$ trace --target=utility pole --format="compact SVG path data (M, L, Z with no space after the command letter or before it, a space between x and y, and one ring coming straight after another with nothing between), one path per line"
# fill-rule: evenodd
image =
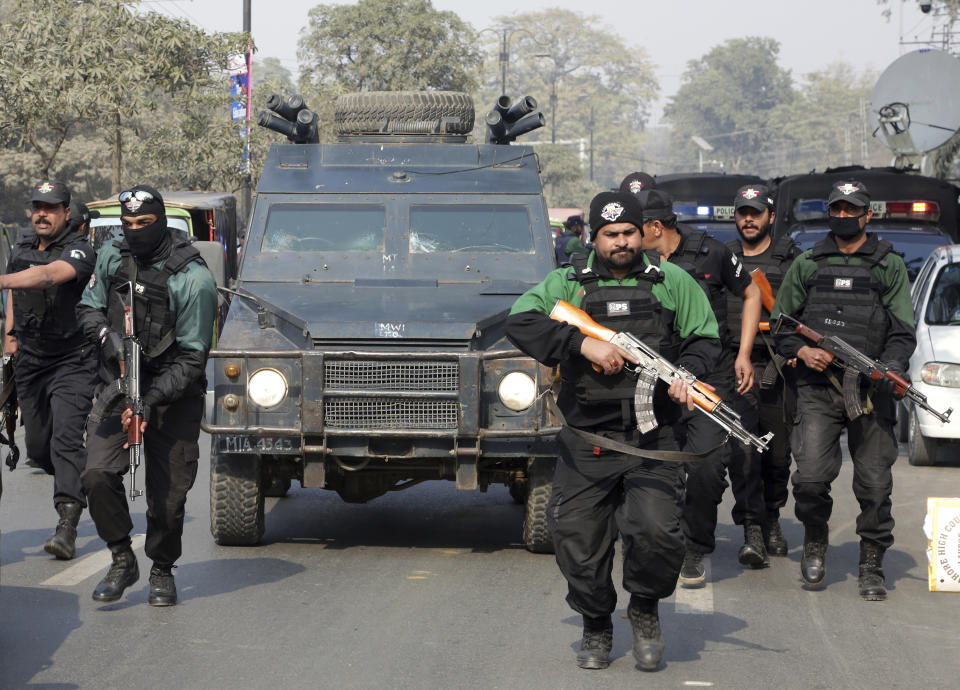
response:
M245 57L247 86L246 93L246 121L243 172L241 184L242 210L242 217L245 225L248 220L252 205L251 177L250 164L250 134L252 79L251 61L252 57L251 48L251 0L243 0L243 30L248 36L248 43Z
M589 178L592 183L594 180L594 129L595 125L594 112L594 107L591 103L590 109L589 128L590 139L589 140L590 149L589 168Z

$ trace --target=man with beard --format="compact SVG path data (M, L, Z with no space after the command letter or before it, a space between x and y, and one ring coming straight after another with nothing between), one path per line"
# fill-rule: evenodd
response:
M794 408L792 370L774 355L773 342L761 332L754 342L751 357L755 373L754 387L732 398L731 404L741 416L743 425L756 434L774 433L769 450L762 453L735 443L729 445L731 464L759 467L762 481L765 511L762 526L765 547L768 555L787 556L788 546L779 523L779 511L787 502L790 465L789 430ZM773 243L770 233L775 217L773 195L764 184L746 185L738 190L734 198L735 222L741 240L732 239L726 244L739 258L748 272L761 269L776 294L790 265L800 250L790 236L786 234ZM728 322L732 345L739 348L743 300L728 294ZM746 508L738 503L733 509L734 515L744 515ZM769 313L764 309L760 318L768 321Z
M797 468L792 477L796 516L805 529L800 573L806 585L819 586L825 575L825 555L828 544L828 522L832 511L831 484L841 469L840 435L845 428L853 467L853 491L861 509L855 526L860 539L858 588L863 600L882 600L887 597L881 559L893 542L892 467L898 451L893 431L895 397L887 379L876 385L860 377L860 392L866 412L852 420L847 414L837 368L830 367L831 355L796 333L777 333L776 348L786 358L797 358L797 420L790 437ZM863 183L853 180L835 182L829 194L829 235L796 259L785 276L771 318L787 313L821 334L838 336L866 355L883 362L905 378L910 357L916 347L915 326L908 275L903 261L890 244L864 229L872 216L869 193Z
M34 464L54 476L54 505L59 517L55 532L44 544L44 550L62 560L74 559L78 522L86 502L80 482L86 462L83 433L96 379L95 363L75 315L75 309L95 263L95 253L80 235L68 231L70 193L63 181L49 180L35 185L31 200L33 232L24 232L13 248L6 275L0 276L0 289L8 290L5 326L4 355L16 356L15 376L22 417L26 422L25 442L27 454Z
M656 251L662 259L685 269L698 283L707 295L718 322L720 339L723 349L718 365L705 379L723 400L731 400L735 393L743 394L753 387L754 371L750 357L758 326L761 307L761 293L739 260L725 245L702 231L678 224L671 197L663 190L649 189L638 194L644 215L643 249ZM738 554L739 563L756 568L766 567L768 560L762 537L763 500L759 468L742 463L727 463L730 456L723 452L724 431L703 415L690 413L685 418L686 435L683 450L710 455L699 462L688 463L683 518L686 552L680 574L680 583L686 587L699 587L705 583L704 555L714 551L718 508L727 484L725 475L729 471L734 494L743 512L734 514L734 522L744 526L744 543ZM732 346L727 327L727 295L741 300L743 306L738 349Z
M162 196L150 186L138 185L119 195L123 239L104 245L77 312L85 332L100 343L102 359L119 374L124 314L123 302L133 291L134 332L141 345L141 389L143 401L143 438L147 524L145 554L154 562L150 572L148 604L155 606L173 606L178 600L172 569L180 554L186 496L196 477L199 453L198 440L206 386L204 369L211 342L217 296L214 279L195 248L168 229ZM122 477L128 468L127 431L133 413L119 400L111 407L104 400L97 400L87 428L89 461L82 479L97 530L112 552L113 564L92 595L97 602L115 602L140 576L129 534L132 528Z
M558 437L561 453L557 466L547 516L559 566L568 583L567 603L583 617L583 638L576 662L581 668L596 669L609 666L617 595L611 577L617 534L623 538L623 587L632 595L627 610L633 633L633 652L640 668L655 671L662 658L664 644L658 614L658 601L673 593L683 555L683 538L679 522L683 481L683 463L649 459L609 448L607 441L646 450L675 449L682 402L693 408L686 385L680 381L655 388L654 411L660 426L644 434L638 432L633 406L636 380L622 371L629 355L612 344L583 335L575 326L548 318L559 298L579 307L608 328L632 333L666 358L700 377L714 367L719 350L716 319L704 294L685 272L641 251L643 212L634 194L619 191L598 193L589 206L594 249L589 255L573 255L573 266L558 268L516 301L506 324L507 335L520 349L548 366L560 365L561 385L556 402L566 421Z

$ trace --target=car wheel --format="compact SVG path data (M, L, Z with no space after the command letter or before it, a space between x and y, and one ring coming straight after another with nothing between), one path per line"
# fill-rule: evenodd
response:
M257 544L264 533L264 493L260 457L256 455L222 455L213 451L210 464L210 528L215 542L220 545L236 546Z
M911 465L920 466L928 466L934 464L936 457L938 444L936 439L927 438L922 435L919 425L918 416L916 410L911 410L909 414L908 445L908 460Z
M528 473L528 489L526 500L525 520L523 526L523 543L527 550L534 553L554 553L554 545L547 527L547 508L553 491L553 476L555 465L555 460L544 458L535 458L531 461Z

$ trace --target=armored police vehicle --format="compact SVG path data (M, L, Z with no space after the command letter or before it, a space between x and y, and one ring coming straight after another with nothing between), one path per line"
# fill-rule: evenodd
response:
M473 99L459 92L371 92L341 97L336 106L337 143L317 144L316 120L299 97L271 97L258 122L287 136L291 143L271 147L251 212L243 258L214 360L214 411L203 427L211 434L211 530L217 544L257 544L264 532L264 495L285 495L293 478L304 487L334 490L347 502L362 502L430 480L454 480L459 489L484 491L492 484L506 484L515 500L528 503L523 540L532 551L551 550L544 522L559 423L546 403L554 374L514 348L504 336L503 321L514 300L554 268L553 249L536 156L530 146L509 145L518 135L542 125L543 117L529 96L512 105L505 95L486 117L486 143L468 143L474 120Z

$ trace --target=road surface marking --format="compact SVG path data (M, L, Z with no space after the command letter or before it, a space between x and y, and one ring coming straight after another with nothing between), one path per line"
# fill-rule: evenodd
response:
M83 558L59 573L40 583L43 586L73 586L99 573L108 567L112 561L112 555L107 547ZM143 546L145 541L145 534L139 534L132 537L131 549L138 550Z
M704 586L697 588L686 588L678 585L674 593L675 613L680 614L712 614L714 610L714 596L711 579L711 564L709 556L704 556L703 561L705 572L705 581Z

